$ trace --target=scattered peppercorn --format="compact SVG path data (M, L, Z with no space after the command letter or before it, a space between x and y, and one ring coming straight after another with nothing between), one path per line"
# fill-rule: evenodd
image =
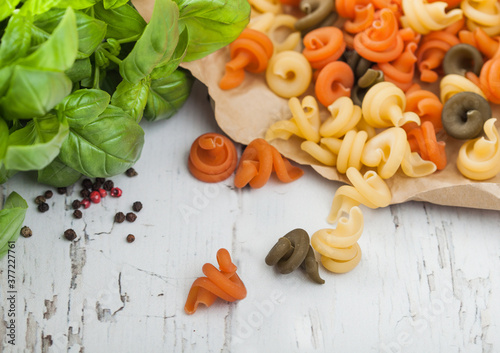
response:
M101 197L102 198L107 196L107 191L102 188L100 188L96 191L98 191Z
M67 193L67 188L65 187L59 187L58 189L57 187L57 192L62 195Z
M95 181L92 185L92 189L93 191L97 191L100 187L101 189L102 183L96 181L96 183Z
M125 172L128 177L133 177L138 175L138 174L134 168L130 168L125 171L127 172Z
M82 184L83 188L87 189L91 189L92 187L92 182L91 180L87 178L82 181Z
M49 210L49 205L47 203L43 202L38 205L38 210L43 213Z
M91 192L87 189L83 189L80 191L80 195L84 198L88 198L89 197Z
M143 207L142 203L138 201L136 201L135 203L134 201L132 208L135 212L140 212Z
M72 203L72 205L73 209L77 210L78 209L81 207L81 202L78 200L74 200Z
M107 191L111 191L111 190L114 186L114 182L111 180L106 180L103 184L103 189Z
M71 241L75 239L76 239L77 236L75 231L72 229L67 229L64 233L64 235L66 239Z
M127 242L131 243L134 242L135 238L136 237L132 234L128 234L126 238Z
M44 195L46 199L50 199L53 195L53 192L51 190L47 190L44 194Z
M105 178L96 178L96 182L100 183L101 185L105 182Z
M114 187L113 187L110 192L110 195L113 197L120 197L122 194L122 190L120 188Z
M46 202L46 198L44 196L40 195L35 198L35 202L36 204L40 204L44 202Z
M114 221L118 223L120 223L124 222L124 221L126 217L124 213L123 212L119 212L115 214Z
M126 220L129 222L134 222L137 218L136 214L135 214L131 212L130 212L126 214Z
M99 192L97 191L92 191L90 195L90 201L94 203L99 203L101 201L101 197Z
M20 233L23 237L27 238L32 236L32 231L29 227L25 226L24 225L21 229Z
M81 205L86 209L89 207L90 207L90 200L88 198L84 198L81 202L80 200Z
M76 209L73 213L73 216L78 219L81 219L83 215L81 211L77 209L77 211Z

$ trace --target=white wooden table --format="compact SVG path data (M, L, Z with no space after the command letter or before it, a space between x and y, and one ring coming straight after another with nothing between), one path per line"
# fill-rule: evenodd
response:
M365 230L359 242L364 254L360 265L349 273L338 276L320 268L325 285L314 284L301 269L284 276L265 264L264 258L280 236L297 227L303 228L310 233L331 226L325 221L334 193L339 184L325 180L307 167L302 178L290 184L283 184L274 179L261 189L234 189L232 178L218 184L205 184L193 178L187 170L187 156L191 142L203 132L218 131L204 86L196 83L191 97L180 113L168 121L142 124L146 132L146 144L141 158L135 167L139 175L133 178L122 175L111 178L124 191L120 199L108 197L85 211L82 219L72 218L71 202L78 197L79 188L69 189L67 196L56 194L49 200L50 210L44 214L37 212L33 199L49 188L34 182L34 175L19 175L0 188L4 197L13 190L18 191L30 204L25 223L34 230L31 238L20 238L16 244L16 308L15 347L7 343L8 303L6 289L6 259L1 260L0 352L376 352L499 352L500 346L500 213L493 211L447 207L415 202L374 210L364 208ZM229 250L248 291L246 299L231 304L218 300L209 308L202 306L191 317L183 312L186 297L193 280L202 275L202 264L209 262L216 265L216 252L221 247ZM144 206L134 223L113 223L117 211L130 212L133 201L141 201ZM72 227L80 237L73 243L63 238L63 231ZM125 238L128 233L136 234L136 242L127 244Z

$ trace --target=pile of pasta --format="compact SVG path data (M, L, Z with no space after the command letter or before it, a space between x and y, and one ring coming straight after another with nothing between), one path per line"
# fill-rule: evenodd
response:
M336 266L343 266L342 273L359 263L360 251L356 241L363 230L363 217L359 205L375 208L390 205L392 196L386 181L400 171L410 178L424 177L443 169L447 166L445 143L437 137L446 136L463 141L456 162L459 172L468 179L480 181L491 179L500 173L500 139L490 105L500 104L500 48L498 38L500 34L500 3L496 0L432 1L416 0L303 0L248 0L252 7L251 21L238 39L230 45L230 59L218 84L223 91L233 89L245 82L246 72L262 74L269 89L277 96L288 99L289 117L273 122L265 132L265 140L289 140L292 136L301 139L300 148L322 165L336 168L339 173L346 175L351 185L341 186L336 192L327 221L338 226L333 229L322 229L311 237L312 246L322 255L323 264L334 272ZM438 93L423 89L419 83L438 85Z

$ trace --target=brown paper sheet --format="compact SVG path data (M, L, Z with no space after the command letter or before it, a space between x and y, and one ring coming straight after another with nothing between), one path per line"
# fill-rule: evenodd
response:
M218 83L223 75L225 63L230 60L227 47L199 60L181 65L192 72L194 76L208 87L208 91L215 103L215 117L219 126L230 138L239 143L247 144L256 138L263 138L268 128L276 121L291 118L288 106L288 100L278 97L267 86L263 74L247 73L243 84L234 89L226 91L220 89ZM437 139L446 142L448 164L445 169L426 177L418 178L407 177L400 171L393 177L386 180L392 192L392 203L396 204L411 200L431 202L435 204L487 209L500 210L500 175L486 181L476 182L463 177L457 168L455 163L459 148L463 142L453 139L442 133ZM300 164L309 165L321 175L330 180L348 182L346 175L339 174L334 167L323 166L300 149L301 138L293 137L289 140L275 140L271 142L284 156ZM493 106L494 116L500 118L499 106ZM322 116L329 116L325 107ZM500 128L500 119L495 125Z

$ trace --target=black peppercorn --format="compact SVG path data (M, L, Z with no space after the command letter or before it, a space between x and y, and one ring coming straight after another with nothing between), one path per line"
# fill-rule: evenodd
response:
M38 210L43 213L44 212L48 211L49 209L49 205L47 203L43 202L38 205Z
M135 203L134 201L132 208L135 212L140 212L143 207L142 203L138 201L136 201Z
M124 213L123 212L119 212L115 214L114 221L118 223L120 223L124 222L124 221L126 217Z
M126 214L126 220L129 222L133 222L135 221L137 217L134 213L130 212Z
M135 238L136 237L132 234L128 234L126 238L127 242L131 243L134 242Z
M91 191L87 189L83 189L80 191L80 195L84 198L89 198L91 192L89 192Z
M29 227L25 226L24 225L21 229L20 233L23 237L27 238L32 236L32 231Z
M50 199L53 195L53 192L51 190L47 190L44 194L44 196L46 199Z
M74 200L72 203L72 205L73 209L77 210L78 209L81 207L81 202L78 200Z
M114 186L114 182L111 180L106 180L103 184L103 189L107 191L110 191Z
M85 189L91 189L92 187L92 181L89 179L87 178L82 181L82 187Z
M81 211L80 210L76 210L73 212L73 216L78 219L81 219L83 215Z
M101 185L105 182L105 178L96 178L96 182L100 183Z
M57 192L62 195L67 193L67 188L65 187L59 187L58 189L57 187Z
M77 236L75 231L72 229L67 229L64 233L64 235L66 239L71 241L75 239L76 239Z
M40 204L46 202L46 198L44 196L40 195L35 198L35 202L36 204Z
M138 174L134 168L130 168L125 171L127 172L125 172L128 177L133 177L138 175Z
M96 183L95 181L92 185L92 191L97 191L101 188L102 184L103 183L100 183L96 181Z

